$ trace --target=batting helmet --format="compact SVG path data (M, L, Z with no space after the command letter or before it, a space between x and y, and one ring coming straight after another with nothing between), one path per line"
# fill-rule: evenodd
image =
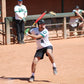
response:
M43 19L38 21L38 25L41 24L45 24L45 21Z

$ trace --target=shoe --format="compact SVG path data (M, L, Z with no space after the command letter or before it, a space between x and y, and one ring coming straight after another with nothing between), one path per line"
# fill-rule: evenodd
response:
M75 37L76 36L79 34L76 32L73 33Z
M29 82L33 82L34 80L34 76L32 76L29 78Z
M19 40L17 44L21 44L21 40L20 42Z
M57 72L56 67L53 67L53 72L56 76Z
M24 41L21 41L21 44L25 44Z

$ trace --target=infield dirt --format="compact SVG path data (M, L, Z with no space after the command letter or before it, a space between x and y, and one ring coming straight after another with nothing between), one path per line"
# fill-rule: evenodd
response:
M37 63L37 68L35 76L35 81L31 84L84 84L84 39L83 37L81 38L77 38L62 40L50 40L53 45L54 51L53 49L53 54L55 58L55 60L57 67L57 71L58 71L57 75L53 75L52 66L52 65L49 60L48 57L45 56L43 60L39 61L38 65ZM28 79L31 75L31 66L34 54L36 50L36 43L34 42L30 43L28 43L20 45L21 44L7 45L0 45L0 84L29 84Z

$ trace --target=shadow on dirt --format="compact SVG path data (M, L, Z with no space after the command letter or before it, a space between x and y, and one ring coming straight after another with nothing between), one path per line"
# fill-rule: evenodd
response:
M0 79L9 80L17 80L28 81L29 83L29 78L21 77L9 77L1 76ZM33 82L50 82L52 81L44 80L36 80Z

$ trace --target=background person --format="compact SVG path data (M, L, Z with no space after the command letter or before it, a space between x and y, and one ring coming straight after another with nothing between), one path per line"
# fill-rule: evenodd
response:
M70 33L71 36L76 35L78 34L75 32L75 29L77 29L77 31L80 30L82 30L84 20L81 14L79 13L84 13L84 10L79 9L79 6L75 6L77 7L72 11L75 13L75 17L70 17L70 22L69 20L70 27L70 31L74 31ZM80 34L80 32L77 33Z
M18 6L17 4L14 8L15 16L16 25L17 39L19 44L22 43L24 43L24 22L27 15L27 11L26 6L23 5L23 0L18 0Z

